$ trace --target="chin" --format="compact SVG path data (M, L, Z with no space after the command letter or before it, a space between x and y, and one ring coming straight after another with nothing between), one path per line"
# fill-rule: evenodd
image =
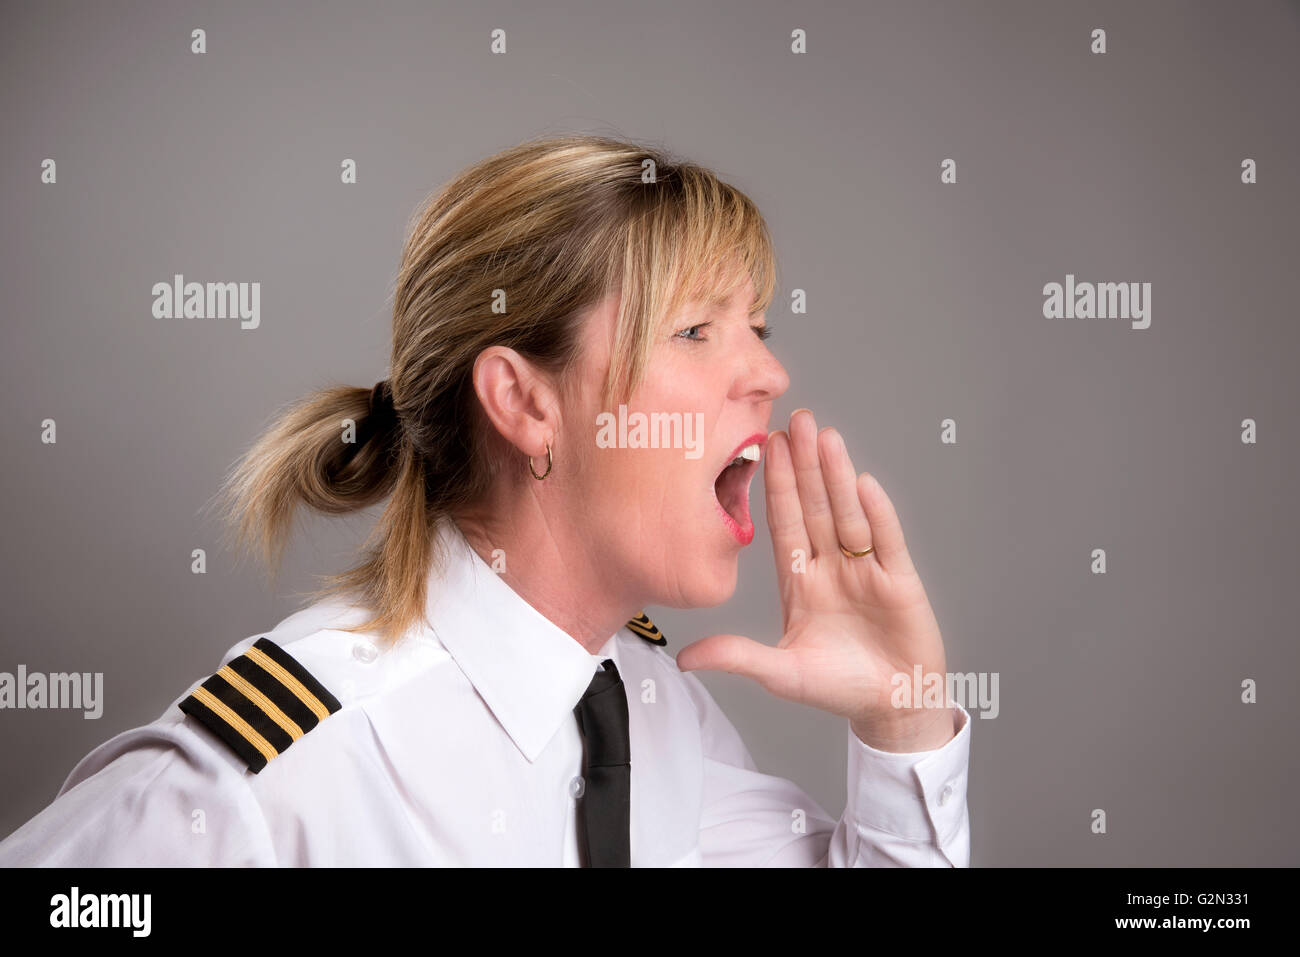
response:
M715 607L728 601L735 593L738 581L738 551L728 558L712 561L698 568L690 575L689 580L681 583L678 590L683 604L678 607L695 608Z

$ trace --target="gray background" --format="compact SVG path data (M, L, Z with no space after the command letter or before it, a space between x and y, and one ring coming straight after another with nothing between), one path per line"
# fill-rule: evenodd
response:
M3 46L3 401L2 671L104 671L108 706L98 722L69 711L0 711L0 835L43 808L78 758L114 733L152 720L231 645L289 615L316 574L343 569L378 511L303 522L276 587L217 547L217 526L198 511L275 408L330 380L368 386L387 372L391 292L408 218L427 194L469 163L535 134L578 130L639 136L711 167L754 197L773 229L782 266L770 344L793 378L774 424L802 405L845 432L858 469L874 471L893 498L946 638L950 670L1000 673L1000 716L974 720L969 798L974 865L1285 865L1300 859L1295 811L1297 630L1291 610L1297 578L1295 309L1300 11L1295 3L617 3L246 3L7 4ZM844 723L727 675L704 677L764 769L796 780L833 814L844 808ZM727 606L706 610L647 609L677 648L716 630L779 638L775 575L756 482L757 538L742 556L741 586ZM262 282L262 328L242 332L233 321L154 321L150 286L179 272L198 281ZM1152 326L1042 318L1043 284L1079 280L1152 282ZM790 289L808 290L809 314L789 315ZM339 185L342 158L358 160L359 185ZM192 548L209 549L208 575L190 574ZM507 30L508 54L488 54L489 30ZM1239 183L1241 158L1259 162L1259 184ZM39 443L42 418L58 420L58 445ZM1090 54L1090 30L1107 29L1109 53ZM1258 704L1239 703L1245 677L1260 681ZM939 422L957 420L958 444L940 445ZM1109 833L1090 834L1090 810L1107 810ZM1258 445L1239 442L1244 417L1258 420ZM808 54L788 52L793 28L808 31ZM189 53L192 28L207 29L208 53ZM958 185L940 185L939 164L957 160ZM1090 552L1106 548L1109 574L1091 574ZM58 160L58 185L39 182L44 158Z

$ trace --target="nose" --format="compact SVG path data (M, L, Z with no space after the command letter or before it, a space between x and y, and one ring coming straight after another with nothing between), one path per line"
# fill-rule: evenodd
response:
M737 379L737 387L741 397L751 397L769 401L775 399L785 393L789 387L789 376L784 367L761 341L755 341L753 346L746 354L744 368Z

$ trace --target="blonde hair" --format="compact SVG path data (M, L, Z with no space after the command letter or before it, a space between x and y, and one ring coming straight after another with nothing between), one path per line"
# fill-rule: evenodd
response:
M297 504L338 516L391 497L369 540L365 560L342 574L329 576L312 597L355 596L375 614L349 630L373 632L387 645L424 619L426 577L443 556L433 554L436 528L457 509L478 502L502 466L472 384L473 361L489 345L507 345L551 375L563 392L569 368L580 356L582 312L614 292L621 298L603 399L608 409L616 395L624 402L642 381L655 332L689 301L726 299L748 279L753 282L752 316L765 311L775 291L775 260L767 226L752 200L705 168L674 159L667 151L607 136L567 135L535 139L498 153L465 170L429 199L411 223L395 287L390 387L397 420L369 415L370 388L336 384L291 404L261 435L231 471L219 492L220 510L237 547L258 553L276 576ZM355 442L343 441L343 419L355 421ZM521 454L509 458L521 470L527 458ZM492 308L504 292L507 310Z

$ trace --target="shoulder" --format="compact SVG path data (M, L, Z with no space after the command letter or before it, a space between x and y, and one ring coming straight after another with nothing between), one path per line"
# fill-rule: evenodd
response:
M171 718L208 733L209 739L221 743L242 769L256 776L273 761L284 762L291 753L301 762L307 750L321 756L320 748L327 740L336 744L364 723L363 705L451 659L438 642L413 633L387 649L373 633L354 630L361 618L347 606L317 606L284 621L273 630L246 638L225 652L219 667L179 700ZM313 742L310 749L300 747L305 739Z
M626 683L642 675L667 676L677 672L675 658L668 650L667 638L643 611L623 626L615 636L618 643L618 651L623 679Z
M724 756L733 763L752 762L737 730L698 675L693 672L682 672L677 666L675 655L669 652L670 645L665 634L643 614L632 620L620 632L620 651L632 667L624 669L626 682L640 684L642 696L652 696L656 703L666 703L674 713L689 714L690 730L699 735L706 753ZM647 676L655 682L652 688L643 686ZM679 650L686 643L678 642L675 647Z
M345 630L362 620L342 608L317 605L288 617L273 629L244 638L228 649L208 675L194 682L152 723L122 732L90 751L70 772L52 803L0 844L0 865L165 866L200 864L232 866L281 863L284 841L274 835L297 808L334 800L333 794L347 789L334 780L359 761L369 766L371 741L363 705L448 659L438 644L410 639L383 653L374 635Z
M623 670L625 682L643 685L646 680L654 681L654 687L642 687L642 692L656 694L656 701L661 700L660 695L665 694L689 709L698 724L703 723L716 705L704 686L694 674L680 671L667 636L644 612L628 621L618 634L620 654L625 663Z

